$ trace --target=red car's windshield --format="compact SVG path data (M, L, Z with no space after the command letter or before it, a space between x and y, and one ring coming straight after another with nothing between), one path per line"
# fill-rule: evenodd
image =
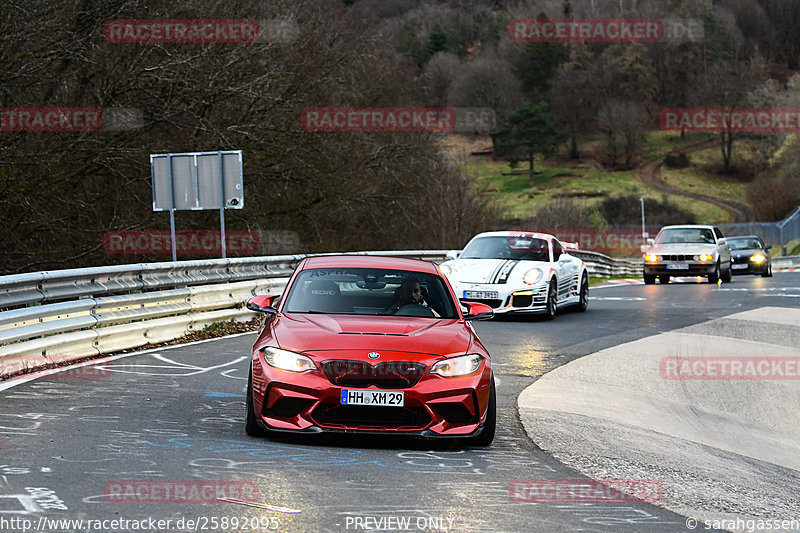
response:
M358 268L324 268L306 270L299 273L289 290L283 311L289 313L311 313L369 315L387 315L453 319L458 317L456 308L443 279L436 275L408 271Z

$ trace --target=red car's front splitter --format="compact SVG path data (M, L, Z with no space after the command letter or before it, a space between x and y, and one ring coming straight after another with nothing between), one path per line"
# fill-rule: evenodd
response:
M263 364L258 358L253 361L253 406L261 426L266 430L311 433L326 432L351 433L355 432L411 435L427 437L470 437L479 434L485 421L490 392L491 370L484 360L479 371L468 377L444 378L426 373L413 387L406 389L388 389L376 387L346 387L333 385L320 370L298 374L276 369ZM404 407L354 406L340 404L341 392L344 388L352 389L404 391Z

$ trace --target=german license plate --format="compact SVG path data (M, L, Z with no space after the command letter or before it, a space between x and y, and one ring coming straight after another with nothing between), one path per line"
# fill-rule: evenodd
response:
M677 262L675 263L668 263L666 266L667 269L672 270L688 270L689 268L689 263Z
M463 294L463 298L468 299L498 299L499 295L497 291L467 291L465 290Z
M745 264L735 264L731 266L734 269L747 269L749 265Z
M358 389L341 389L341 405L359 405L382 406L395 406L402 407L404 404L404 391L398 391L360 390Z

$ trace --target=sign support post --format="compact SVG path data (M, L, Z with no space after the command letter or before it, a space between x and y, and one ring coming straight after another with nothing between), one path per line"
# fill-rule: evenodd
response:
M221 250L222 258L226 259L226 245L225 222L224 216L225 200L224 179L220 179L220 197L222 200L220 203L220 220L221 242ZM224 176L223 160L222 151L218 152L219 164L219 172L220 176Z

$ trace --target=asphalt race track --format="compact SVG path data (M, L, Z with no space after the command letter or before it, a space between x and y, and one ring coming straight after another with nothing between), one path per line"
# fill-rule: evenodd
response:
M582 356L620 344L759 307L797 307L800 302L800 273L776 273L773 278L737 277L731 284L681 283L593 288L587 313L561 312L553 323L524 317L497 318L475 326L491 353L497 381L499 418L497 439L489 449L469 448L451 442L359 437L312 436L253 439L244 434L244 392L253 333L113 359L76 371L0 384L0 531L9 531L283 531L607 531L664 532L687 531L686 518L645 502L539 503L511 501L509 484L519 480L566 480L584 477L537 448L522 428L516 406L518 394L546 372ZM241 482L218 503L189 503L166 488L219 486L220 481Z

